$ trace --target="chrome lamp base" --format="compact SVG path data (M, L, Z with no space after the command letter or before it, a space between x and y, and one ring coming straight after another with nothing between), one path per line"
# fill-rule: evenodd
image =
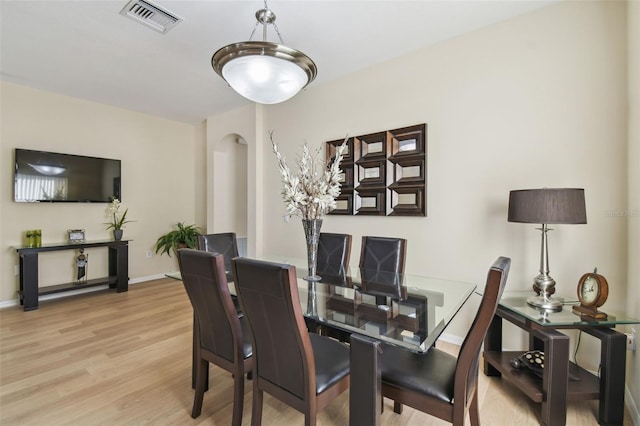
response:
M556 298L552 299L551 296L555 291L555 280L549 274L547 231L551 230L546 224L542 224L541 231L541 249L540 274L534 278L534 288L539 294L535 296L531 296L527 298L527 303L537 308L550 311L562 311L562 300Z
M548 311L561 311L563 306L563 300L556 298L552 298L542 294L535 296L529 296L527 299L527 303L532 306Z

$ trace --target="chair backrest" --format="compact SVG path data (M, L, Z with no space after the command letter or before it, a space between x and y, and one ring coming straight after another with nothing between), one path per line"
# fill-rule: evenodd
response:
M254 374L258 380L265 380L278 387L286 390L301 400L308 400L315 392L315 363L312 346L304 320L299 299L296 272L293 266L245 258L237 258L232 261L232 268L236 290L242 308L251 330L254 357L255 361Z
M488 273L483 296L479 308L469 331L462 344L458 357L454 386L454 401L467 401L477 384L479 356L481 347L497 308L497 306L505 287L510 267L511 258L499 257L493 264Z
M196 316L199 329L201 347L232 362L239 356L241 360L243 356L242 341L242 329L232 300L224 270L224 260L222 254L216 254L209 252L184 248L178 250L178 257L182 280Z
M369 236L362 236L361 254L359 266L364 269L400 273L404 273L406 252L407 239Z
M231 259L239 255L238 250L236 234L233 232L228 232L226 233L218 233L202 235L198 236L197 245L198 250L207 251L222 254L224 257L224 265L228 280L231 280Z
M317 261L318 264L336 265L345 268L348 266L350 259L352 237L350 234L330 233L320 233L319 237Z

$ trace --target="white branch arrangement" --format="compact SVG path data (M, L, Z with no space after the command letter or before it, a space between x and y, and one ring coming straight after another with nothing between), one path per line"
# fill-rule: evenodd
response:
M293 176L286 163L285 159L280 153L276 144L273 139L273 131L270 136L274 154L277 158L283 186L282 197L286 205L287 216L299 216L304 219L318 219L336 208L336 199L340 193L340 188L344 175L340 168L340 163L347 148L348 136L336 150L336 155L329 167L319 157L321 149L319 148L312 154L308 147L306 141L303 147L302 155L297 157L298 174Z

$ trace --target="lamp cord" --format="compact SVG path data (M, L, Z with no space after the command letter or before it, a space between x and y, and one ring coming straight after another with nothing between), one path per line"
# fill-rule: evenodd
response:
M578 337L575 349L573 359L574 357L574 362L579 368L579 365L577 359L577 355L580 344L582 332L583 331L579 330Z

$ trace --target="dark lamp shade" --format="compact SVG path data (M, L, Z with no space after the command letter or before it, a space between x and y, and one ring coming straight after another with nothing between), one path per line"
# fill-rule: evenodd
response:
M508 222L548 224L586 224L586 213L584 193L584 189L572 188L544 188L540 189L515 190L510 191L508 213Z

